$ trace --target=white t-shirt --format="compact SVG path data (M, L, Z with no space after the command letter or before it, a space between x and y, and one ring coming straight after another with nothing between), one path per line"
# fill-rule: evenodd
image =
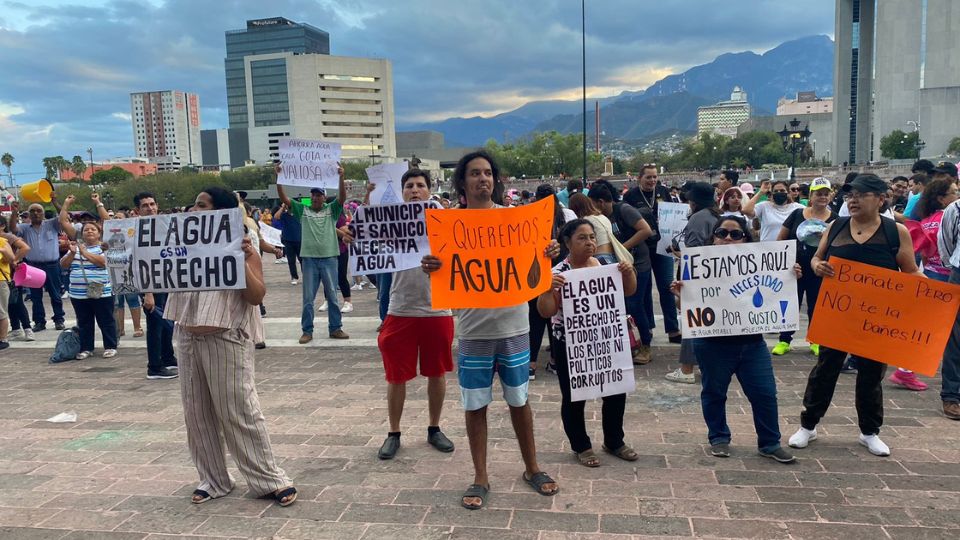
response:
M755 209L755 215L760 221L760 241L776 241L783 223L794 210L800 208L805 208L802 204L796 203L789 203L779 207L770 201L764 201L756 204Z
M838 213L839 217L845 217L850 216L848 205L846 201L844 201ZM891 219L895 219L895 215L893 209L889 206L886 211L883 212L879 215L887 217Z

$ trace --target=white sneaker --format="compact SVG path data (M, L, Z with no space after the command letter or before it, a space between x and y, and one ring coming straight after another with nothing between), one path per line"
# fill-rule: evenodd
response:
M290 281L291 285L297 285L299 284L299 280L294 279Z
M877 456L885 457L890 455L890 448L876 435L865 435L861 433L859 436L859 443L867 448L870 453Z
M327 311L328 309L328 304L325 300L318 309L318 311Z
M354 291L358 291L362 290L362 284L355 284L350 287L350 290Z
M115 349L108 349L103 352L103 358L111 358L116 356L117 354L117 350Z
M818 436L816 429L810 430L800 427L796 433L789 438L788 444L790 447L797 448L806 448L810 442L816 440Z
M690 374L683 373L681 368L677 368L676 370L666 374L664 379L674 382L689 384L695 384L696 381L695 374L691 372Z
M25 329L24 330L24 338L23 336L24 341L32 342L36 340L33 330L31 328L27 328Z
M341 307L341 313L349 313L353 311L354 309L353 304L350 302L344 302L344 303Z
M285 257L281 258L275 259L275 264L285 264L288 262L286 258Z
M83 360L92 356L94 352L90 351L82 351L76 355L76 360Z
M12 338L21 337L25 334L24 333L22 329L17 329L9 332L8 337Z

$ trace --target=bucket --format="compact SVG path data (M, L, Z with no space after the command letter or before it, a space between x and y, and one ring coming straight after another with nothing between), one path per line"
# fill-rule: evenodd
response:
M39 288L43 286L46 280L46 274L43 270L30 266L25 263L21 263L17 268L13 276L15 285L30 288Z
M52 184L47 179L42 179L32 183L24 184L20 189L20 196L23 201L31 203L50 203L53 190Z

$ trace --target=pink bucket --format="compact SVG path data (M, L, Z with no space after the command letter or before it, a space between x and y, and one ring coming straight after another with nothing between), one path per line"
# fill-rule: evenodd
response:
M46 280L46 274L43 270L30 266L26 263L22 263L17 268L13 276L15 285L31 288L39 288L43 286Z

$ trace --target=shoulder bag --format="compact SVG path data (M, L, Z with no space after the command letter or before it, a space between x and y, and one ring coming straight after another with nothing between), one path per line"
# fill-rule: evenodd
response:
M79 259L83 279L86 283L87 287L86 297L89 299L98 299L103 296L104 288L104 284L100 282L91 282L86 275L85 266L86 259L81 256L78 249L77 256Z

